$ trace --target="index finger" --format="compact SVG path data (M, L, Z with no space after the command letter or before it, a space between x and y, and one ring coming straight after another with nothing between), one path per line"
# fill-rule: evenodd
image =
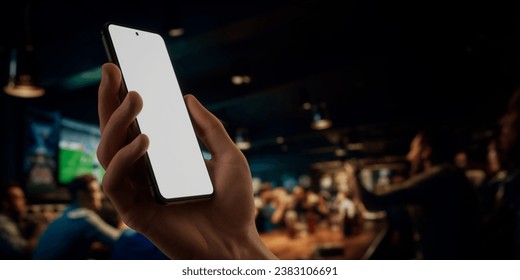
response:
M106 125L109 119L112 114L120 104L119 95L122 89L122 78L121 73L119 69L115 64L111 63L105 63L102 67L102 76L98 92L98 112L101 132L103 132Z

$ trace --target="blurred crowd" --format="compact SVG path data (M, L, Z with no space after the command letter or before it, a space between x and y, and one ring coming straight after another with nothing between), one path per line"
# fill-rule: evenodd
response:
M273 188L270 183L264 183L255 197L255 205L256 225L259 232L262 233L284 228L292 239L300 235L313 234L318 226L332 227L338 230L342 227L346 235L352 234L358 225L361 212L359 210L362 206L359 201L355 201L349 193L343 192L332 193L327 191L316 192L298 185L289 190L283 187L279 187Z
M361 231L364 219L377 217L376 213L384 213L390 229L384 248L383 258L411 259L518 259L520 255L520 178L520 136L520 92L516 92L511 98L505 113L498 123L498 130L488 137L486 164L475 167L469 163L467 153L458 149L459 140L454 132L437 127L426 127L417 133L411 142L409 152L406 157L410 167L409 176L398 175L393 177L381 176L374 187L372 173L353 162L345 162L344 169L348 175L348 188L332 192L307 189L297 186L293 189L273 188L268 184L262 186L256 197L256 221L259 232L267 232L283 228L292 237L302 234L312 234L317 224L341 230L348 236Z
M363 231L364 220L384 217L389 226L389 237L384 245L384 258L412 259L516 259L520 257L520 157L520 91L512 96L505 113L498 123L499 130L489 138L487 153L487 166L478 170L468 165L466 155L456 151L453 133L437 127L426 127L417 133L412 141L406 158L410 165L409 176L398 175L393 178L382 176L377 183L385 188L375 187L367 181L366 170L354 162L345 162L343 167L347 177L347 187L326 190L300 186L289 188L275 187L265 182L255 194L255 219L258 232L265 233L280 230L292 238L313 234L319 226L342 231L347 238ZM140 234L125 226L104 195L95 177L91 175L83 175L75 179L67 186L72 202L56 214L29 215L24 192L19 184L13 183L2 188L0 194L0 259L162 259L166 258L153 244Z
M0 219L0 259L55 259L59 260L74 259L167 259L165 255L143 236L129 228L123 223L109 201L105 198L96 177L92 175L84 175L76 178L67 186L71 199L70 204L56 214L50 211L29 214L24 192L20 185L15 183L10 184L3 188L0 197L1 204Z

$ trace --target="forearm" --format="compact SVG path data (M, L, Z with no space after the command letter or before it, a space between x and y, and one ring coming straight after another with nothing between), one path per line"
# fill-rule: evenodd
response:
M285 205L278 205L277 209L276 210L273 214L271 218L271 222L274 224L278 224L282 221L285 211L286 208Z
M437 185L439 185L439 176L444 176L440 173L444 170L442 166L436 166L429 171L413 177L400 184L395 184L389 187L390 191L386 191L382 193L372 193L363 188L356 175L361 198L366 207L372 210L382 210L395 205L401 205L413 203L429 203L435 198L438 191Z
M365 209L367 209L371 211L375 211L384 210L387 203L387 201L386 196L378 196L368 191L362 187L360 187L360 200L364 206Z
M365 189L359 177L361 172L358 170L353 177L353 181L355 192L355 196L358 203L363 205L363 210L370 210L375 211L384 209L383 205L385 201L383 197L379 197Z

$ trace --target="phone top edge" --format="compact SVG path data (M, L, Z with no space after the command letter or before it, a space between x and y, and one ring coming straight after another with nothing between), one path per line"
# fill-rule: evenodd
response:
M147 29L148 28L135 27L131 25L122 24L111 22L105 22L103 26L103 31L107 32L109 31L109 27L112 26L120 27L137 31L145 32L158 35L161 37L163 37L157 30Z

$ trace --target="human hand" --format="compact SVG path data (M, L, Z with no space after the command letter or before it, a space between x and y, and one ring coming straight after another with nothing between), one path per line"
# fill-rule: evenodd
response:
M160 205L153 199L148 186L147 173L143 158L148 146L149 141L146 135L129 135L129 128L142 108L143 101L137 92L129 92L121 103L117 97L122 89L121 72L116 65L107 62L102 69L102 78L99 90L98 110L102 135L97 153L99 161L106 170L103 180L103 189L126 224L147 237L170 258L179 259L204 259L208 258L221 259L248 259L275 258L273 254L266 248L260 239L254 223L254 208L251 176L247 162L244 156L229 137L220 121L200 104L194 96L188 94L184 98L198 137L212 154L212 159L205 161L215 190L214 197L209 200L173 205Z

